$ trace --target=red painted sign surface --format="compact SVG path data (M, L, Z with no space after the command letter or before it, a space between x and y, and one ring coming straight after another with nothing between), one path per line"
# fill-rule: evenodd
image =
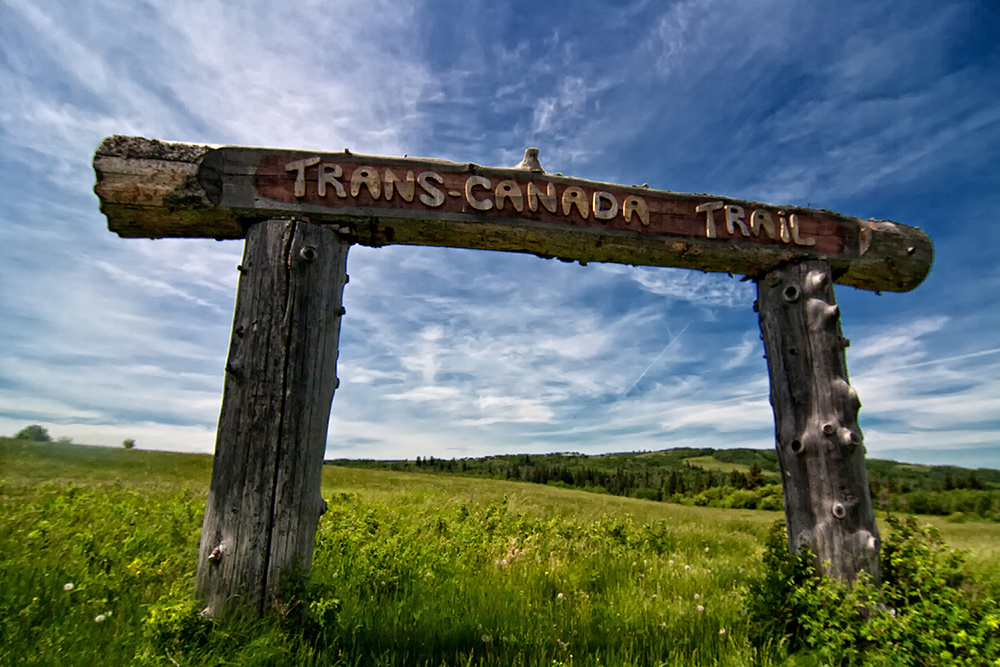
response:
M349 155L302 157L272 153L262 156L254 172L254 185L257 195L277 202L335 209L372 209L390 212L410 211L496 221L516 219L559 225L639 234L654 237L700 237L726 243L735 242L807 249L816 254L838 256L845 248L845 232L838 218L812 211L676 194L563 178L525 170L494 170L471 165L458 172L453 165L439 167L429 162L380 160Z

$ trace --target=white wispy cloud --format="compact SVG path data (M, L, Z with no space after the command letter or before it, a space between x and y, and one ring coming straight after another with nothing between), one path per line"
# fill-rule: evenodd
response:
M443 8L433 3L308 2L290 6L187 1L145 4L116 1L35 3L9 0L0 5L0 137L6 150L0 158L0 295L5 341L0 357L0 431L14 432L28 420L52 425L54 433L113 444L128 436L161 448L208 451L213 441L241 249L239 242L119 240L107 232L92 192L92 150L108 134L139 134L163 139L434 156L513 166L527 145L539 146L546 169L589 178L792 203L848 207L849 214L899 216L944 238L922 301L846 299L845 327L855 344L847 351L871 453L891 448L986 447L996 435L1000 372L990 339L1000 283L988 221L997 203L985 175L996 171L1000 113L987 59L950 60L968 33L969 3L922 3L906 14L878 2L845 10L784 0L751 3L716 0L587 4L571 12L549 7L473 2ZM339 370L343 381L333 406L329 451L355 456L469 455L487 451L565 449L600 451L677 446L770 446L773 438L766 371L753 312L754 285L727 276L668 269L590 264L585 268L496 253L389 247L352 249ZM924 210L947 179L978 180L951 208L947 225Z

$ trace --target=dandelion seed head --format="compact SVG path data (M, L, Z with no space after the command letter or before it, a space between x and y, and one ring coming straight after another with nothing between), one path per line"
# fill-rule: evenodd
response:
M691 569L690 565L685 565L685 570L688 571Z
M561 601L565 599L565 595L563 593L559 593L556 597L557 600Z
M492 641L492 637L487 634L483 634L485 635L482 635L481 639L483 643L489 643Z
M63 590L66 591L70 591L74 588L74 584L70 583L67 583L63 585Z
M633 562L632 565L632 567L636 567L637 566L637 562Z
M697 611L700 612L704 612L704 606L700 605L699 604L696 608Z
M694 600L696 600L696 601L700 599L700 595L698 594L694 594Z
M675 565L675 561L673 560L669 560L668 563L669 566L673 566Z
M723 628L722 630L721 628L719 632L720 636L724 636L726 634L726 630Z
M107 617L103 614L98 614L93 620L97 623L101 623L105 621Z
M705 553L709 553L710 549L709 547L705 547Z

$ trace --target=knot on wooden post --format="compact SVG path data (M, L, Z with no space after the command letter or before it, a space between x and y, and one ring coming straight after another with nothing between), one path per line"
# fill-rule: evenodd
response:
M538 173L544 173L544 170L540 164L539 157L539 148L530 147L525 149L523 161L514 168L519 169L527 170Z
M321 493L321 476L331 404L337 383L336 368L340 320L344 313L341 303L349 245L332 228L292 219L274 219L252 225L247 233L243 265L254 268L240 278L209 497L204 518L196 592L206 603L209 615L220 615L237 605L254 615L271 606L288 577L307 576L311 565L317 525L325 506Z
M790 550L808 543L816 555L819 565L836 578L851 582L862 569L869 572L877 582L879 576L877 552L868 547L869 538L879 541L870 497L864 460L863 438L857 420L860 401L856 391L849 385L840 320L829 264L821 260L803 260L767 273L758 283L757 307L771 383L770 401L774 411L777 449L781 467ZM859 530L867 537L858 539Z

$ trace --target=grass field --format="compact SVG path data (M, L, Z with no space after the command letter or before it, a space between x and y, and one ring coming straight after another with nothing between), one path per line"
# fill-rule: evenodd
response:
M759 572L763 536L781 513L680 506L523 483L333 467L324 468L323 495L331 505L319 528L311 585L298 611L283 608L266 621L211 623L197 616L191 591L212 457L0 440L0 665L551 665L772 664L782 658L780 647L753 648L748 642L744 600L748 579ZM995 578L1000 570L1000 524L934 521L952 547L969 550L970 566Z

